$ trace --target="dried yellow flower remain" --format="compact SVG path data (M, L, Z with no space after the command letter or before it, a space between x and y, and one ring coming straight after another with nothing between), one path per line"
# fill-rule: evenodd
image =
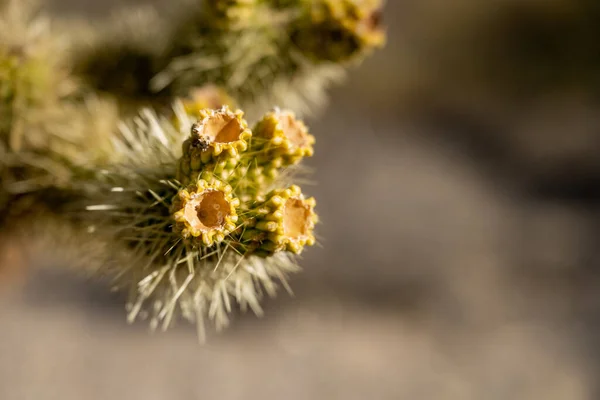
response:
M315 225L318 219L314 209L316 202L314 198L305 199L299 187L294 185L286 189L279 189L271 191L268 195L266 200L255 209L256 219L255 230L250 232L246 237L259 242L259 248L268 255L280 251L287 251L297 254L301 253L304 247L314 245L315 239L313 233Z
M209 156L218 156L225 151L232 157L237 156L239 152L247 149L248 141L252 135L245 120L243 118L243 112L239 110L235 112L230 111L228 107L226 106L218 110L206 109L200 112L201 120L193 126L192 131L191 146L197 146L201 151L205 151L204 160L209 161Z
M183 156L179 162L177 178L183 183L193 182L201 171L219 172L225 169L232 169L238 163L239 153L248 149L248 142L253 135L243 117L244 113L239 110L232 112L227 105L219 109L205 109L198 111L199 121L192 125L190 137L182 144Z
M254 129L254 133L253 150L259 150L263 152L259 158L259 164L270 164L274 169L299 163L303 158L312 156L314 152L313 147L315 140L314 136L310 135L306 126L301 120L297 119L293 112L286 110L277 109L266 114L257 124Z
M208 181L202 179L179 192L173 202L173 217L175 221L174 230L180 233L184 239L198 240L202 244L208 246L222 242L227 234L231 233L235 228L235 224L238 218L236 210L240 203L238 199L233 197L231 186L217 180Z

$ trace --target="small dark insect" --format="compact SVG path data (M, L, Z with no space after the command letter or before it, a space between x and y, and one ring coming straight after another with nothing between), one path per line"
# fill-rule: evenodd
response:
M210 141L208 137L204 136L199 136L193 139L192 146L198 148L202 151L204 151L208 150L210 143Z
M207 151L211 142L209 137L201 134L202 129L200 124L196 123L191 127L193 137L192 144L193 147L198 148L202 151Z

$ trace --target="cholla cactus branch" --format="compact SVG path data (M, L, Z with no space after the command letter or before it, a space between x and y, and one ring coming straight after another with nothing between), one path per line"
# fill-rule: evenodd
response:
M313 200L304 198L297 187L275 191L267 198L263 199L247 186L237 185L235 170L223 178L214 173L214 163L202 164L190 184L184 184L176 178L177 165L189 161L189 157L172 150L173 144L186 138L177 127L189 126L188 141L198 133L194 115L180 114L178 122L160 118L150 112L144 112L133 124L123 126L121 136L114 148L122 162L113 168L97 172L96 179L102 182L102 190L90 193L87 209L82 218L88 221L90 227L106 229L130 252L128 266L111 272L117 276L117 287L129 286L132 294L130 319L138 318L143 310L150 312L152 326L167 328L178 314L192 321L203 321L205 316L215 320L218 328L227 324L232 298L243 307L249 307L257 313L261 312L259 300L263 292L274 295L277 280L287 287L287 275L298 270L292 255L315 243L312 233L316 219ZM250 131L242 121L241 114L224 108L217 110L201 110L212 138L217 137L221 129L234 121L237 138L241 132L251 137ZM249 237L248 232L265 230L262 221L279 215L280 228ZM246 165L260 153L252 153L246 145L237 149L242 164ZM277 203L279 208L271 208L271 213L260 213ZM212 155L211 148L197 149ZM283 197L291 201L276 203ZM284 183L271 181L268 185Z
M72 34L83 39L58 35L42 16L30 13L31 7L18 0L0 0L0 206L3 228L28 226L25 216L44 216L44 232L57 222L70 233L65 243L76 237L86 242L81 260L95 276L113 276L116 287L130 292L129 319L149 318L152 328L169 328L179 316L196 323L203 339L205 319L213 320L217 328L226 327L235 304L261 315L260 299L265 295L274 296L280 285L289 291L288 276L299 270L295 256L315 243L315 199L305 197L297 184L302 158L312 156L315 139L297 116L323 104L329 84L341 77L347 64L382 43L376 13L378 2L320 0L316 2L301 0L182 0L183 12L163 16L153 11L117 20L111 29L100 28L97 34L74 24ZM344 30L344 35L327 35L332 53L322 54L314 48L315 35L326 30ZM277 109L262 116L275 102L295 110ZM155 105L131 116L141 103ZM253 134L246 119L256 122ZM174 109L164 106L174 101Z
M72 191L72 181L80 165L106 162L109 157L110 137L119 117L117 110L112 102L87 92L71 71L70 38L62 32L57 32L49 18L42 14L34 1L5 0L0 7L0 145L2 149L2 196L12 202L25 195L58 187Z

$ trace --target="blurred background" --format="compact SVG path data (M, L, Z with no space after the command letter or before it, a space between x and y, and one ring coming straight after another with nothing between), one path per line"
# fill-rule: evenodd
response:
M346 84L334 90L330 107L309 123L319 143L310 164L318 170L311 192L319 201L321 247L305 252L303 273L292 278L293 298L283 294L266 302L266 316L237 315L229 329L199 347L194 328L183 323L166 334L150 334L145 323L126 324L122 295L110 293L106 283L81 280L69 274L41 267L22 277L10 268L18 255L7 252L0 271L15 290L0 307L0 399L289 399L600 399L597 377L600 370L600 56L600 3L594 0L389 0L384 13L389 38L387 47L353 70ZM97 19L125 1L46 0L57 13L85 13Z

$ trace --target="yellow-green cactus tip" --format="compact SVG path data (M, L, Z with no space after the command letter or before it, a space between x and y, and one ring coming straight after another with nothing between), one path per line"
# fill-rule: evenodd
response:
M192 125L190 137L182 144L183 154L179 162L177 178L184 184L194 180L201 171L208 171L225 176L236 167L240 157L240 153L247 150L249 141L252 135L247 123L243 117L243 112L239 110L232 112L227 105L219 109L204 109L199 111L200 120Z
M259 246L264 250L272 252L287 251L297 254L301 253L304 247L314 245L315 239L313 232L318 218L314 210L316 204L314 198L305 199L299 187L293 186L283 190L275 190L269 194L268 199L256 209L257 222L255 226L256 230L268 232L267 239Z
M308 129L303 121L299 120L292 111L276 109L266 114L257 125L255 129L255 134L258 138L257 145L263 152L263 158L275 168L295 164L301 161L302 158L312 156L314 152L313 147L315 140L314 136L308 133Z
M236 153L247 150L248 142L252 135L247 123L243 117L244 113L240 110L232 112L227 105L219 109L207 109L201 110L199 114L201 119L192 126L192 139L206 147L217 155L226 150Z
M225 236L235 229L238 218L236 211L240 204L238 199L232 196L232 187L218 180L207 181L200 179L193 185L180 191L173 202L172 216L175 221L174 231L180 233L183 238L207 246L223 241Z

